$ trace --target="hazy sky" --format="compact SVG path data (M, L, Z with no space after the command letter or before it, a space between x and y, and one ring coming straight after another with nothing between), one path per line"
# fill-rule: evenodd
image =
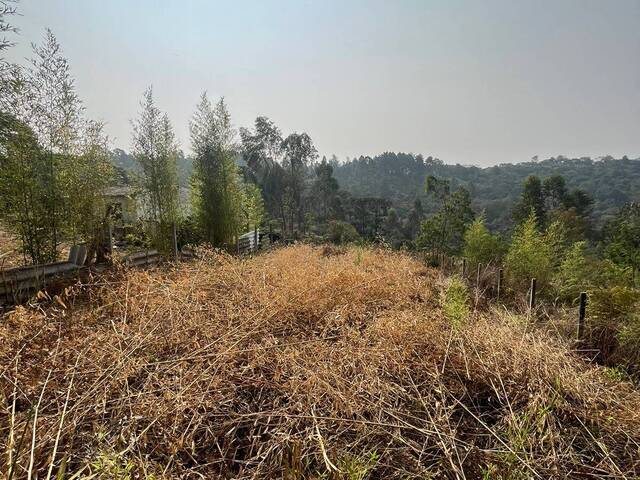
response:
M14 21L22 30L11 56L18 59L28 55L30 41L41 41L45 27L51 28L62 45L90 117L105 120L114 146L130 149L130 120L135 117L143 90L152 83L159 107L170 114L183 149L189 150L188 121L201 92L206 89L212 97L226 97L235 126L250 126L257 115L268 116L286 132L308 131L321 154L337 154L340 158L394 151L421 153L441 157L445 162L484 165L528 160L534 155L598 156L603 154L640 156L640 0L366 1L263 1L22 0L19 7L23 16Z

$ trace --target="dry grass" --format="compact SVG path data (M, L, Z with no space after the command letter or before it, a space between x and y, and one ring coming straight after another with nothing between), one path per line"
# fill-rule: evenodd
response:
M635 478L640 475L640 395L631 385L608 379L601 369L587 365L556 340L529 332L517 322L475 317L454 330L441 313L442 281L435 272L402 254L362 249L328 249L294 246L244 261L213 253L195 263L154 271L122 271L40 309L19 310L5 317L0 328L2 412L0 419L3 472L16 478L54 478L59 471L82 478L417 478Z

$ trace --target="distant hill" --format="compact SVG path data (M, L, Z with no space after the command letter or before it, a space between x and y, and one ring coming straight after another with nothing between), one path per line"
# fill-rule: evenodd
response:
M453 189L463 186L471 191L474 209L486 212L488 224L495 230L506 230L512 225L511 212L514 203L520 194L522 181L529 175L537 175L543 178L556 174L563 175L569 188L582 188L594 197L594 218L597 224L602 224L613 215L618 208L628 201L640 201L640 159L606 157L596 160L588 158L574 159L560 157L534 162L507 164L484 168L459 165L448 165L437 159L420 155L387 152L374 157L361 157L342 164L334 164L334 175L342 188L357 196L379 196L391 200L401 215L408 211L416 197L420 197L427 212L433 211L435 205L424 194L424 179L429 175L450 179Z

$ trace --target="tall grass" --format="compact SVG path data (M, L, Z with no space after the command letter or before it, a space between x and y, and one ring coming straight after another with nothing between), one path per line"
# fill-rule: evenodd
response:
M5 473L9 458L16 478L54 478L58 473L69 478L322 478L341 479L406 478L541 478L594 477L637 478L640 467L640 394L630 384L614 379L601 368L588 366L561 342L517 322L505 323L489 315L476 315L454 330L440 301L446 285L436 272L407 256L385 250L292 246L246 260L208 251L197 262L151 271L121 271L102 277L55 303L19 309L3 318L0 327L0 390L3 394L0 443Z

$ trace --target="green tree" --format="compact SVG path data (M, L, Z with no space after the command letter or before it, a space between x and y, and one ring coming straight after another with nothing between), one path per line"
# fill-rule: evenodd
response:
M50 223L48 207L48 182L49 178L44 155L39 146L35 134L26 124L4 114L0 119L3 131L8 132L2 139L0 151L0 219L20 237L23 255L33 263L44 263L51 260L51 237L49 229Z
M513 217L516 223L519 224L528 219L531 211L534 211L537 224L541 227L545 225L545 216L546 212L545 205L545 199L543 193L543 187L540 178L534 175L529 175L523 183L523 187L520 199L515 205L513 209Z
M421 200L417 197L414 202L413 206L409 214L404 228L405 234L408 239L413 240L419 232L421 223L424 219L424 211Z
M178 221L178 186L176 160L178 151L172 127L167 115L163 115L155 104L151 86L144 93L138 118L133 124L133 140L132 153L141 170L141 185L145 195L145 209L152 239L157 248L167 255L171 249L171 229Z
M338 183L333 176L333 168L324 157L322 162L315 167L315 177L314 182L311 188L311 198L315 204L315 208L321 221L326 221L332 214L331 209L336 195L339 189Z
M298 230L304 231L304 207L303 198L304 194L307 169L309 165L317 156L317 151L309 135L305 133L300 134L296 133L292 133L283 141L282 146L284 153L284 160L283 165L288 174L288 178L286 190L288 199L287 204L289 212L289 225L291 235L294 235L294 225L297 223Z
M197 220L208 242L213 245L220 246L233 243L242 225L257 221L254 212L242 215L243 198L238 169L235 163L234 133L231 125L230 116L222 98L214 108L204 92L190 124L192 149L194 153L194 171L192 183L192 198ZM253 191L248 193L253 204L257 207L258 203Z
M402 228L402 224L396 210L394 208L390 208L383 222L381 230L384 240L394 248L399 248L404 243L405 239Z
M246 180L251 180L258 184L261 188L265 204L265 209L270 218L279 220L282 233L289 230L289 218L287 210L288 200L286 192L288 182L287 173L282 166L283 160L283 139L280 131L274 123L266 117L258 117L255 121L255 127L253 132L245 128L240 129L240 133L242 149L242 155L247 164L245 171Z
M443 197L443 206L438 212L423 222L421 226L421 231L416 241L417 248L436 253L445 253L451 255L456 255L461 253L464 243L464 234L467 228L473 220L474 214L471 205L471 199L467 189L461 188L451 195Z
M244 183L242 186L242 196L241 207L244 231L250 231L258 228L262 222L264 217L264 203L261 191L259 187L252 183Z
M2 103L12 110L2 114L0 133L4 166L0 175L6 207L2 215L19 233L25 254L35 263L57 261L60 242L66 238L74 241L83 240L91 243L97 238L95 218L103 215L102 194L108 183L109 172L105 142L98 138L101 127L85 119L82 103L76 93L69 65L53 33L47 29L43 44L33 46L33 56L14 87L12 101Z

